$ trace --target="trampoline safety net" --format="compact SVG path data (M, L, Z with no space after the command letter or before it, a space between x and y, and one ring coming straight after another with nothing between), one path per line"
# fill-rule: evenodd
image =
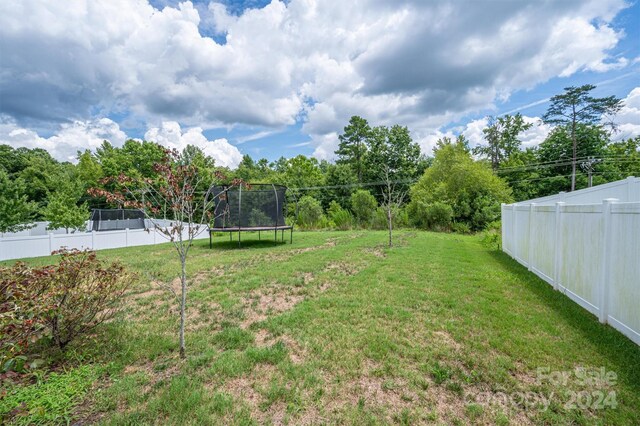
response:
M144 211L136 209L93 209L91 217L92 224L91 229L95 231L106 231L130 229L145 229Z
M278 185L266 184L251 184L235 187L215 186L211 188L210 192L213 196L214 206L214 228L235 228L276 227L285 225L286 187Z

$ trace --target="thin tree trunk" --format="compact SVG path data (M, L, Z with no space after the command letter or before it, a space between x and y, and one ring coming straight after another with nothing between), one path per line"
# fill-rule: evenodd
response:
M181 256L181 295L180 318L180 330L179 334L180 346L180 357L185 359L185 323L186 301L186 258L183 256Z
M575 107L573 107L573 111L572 132L571 134L572 138L573 147L572 170L571 192L575 191L576 177L576 169L577 149L576 126L575 111Z
M574 134L573 139L573 153L572 170L572 174L571 189L572 193L575 189L576 179L576 167L577 147L577 142Z
M391 210L390 207L387 211L387 216L389 228L389 248L393 247L392 246L392 219Z

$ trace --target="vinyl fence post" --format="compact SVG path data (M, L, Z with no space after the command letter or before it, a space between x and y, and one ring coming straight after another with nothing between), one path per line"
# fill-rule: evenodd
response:
M49 253L52 253L53 251L53 233L51 232L48 233L49 237Z
M125 247L128 247L129 245L129 228L125 228Z
M528 270L531 271L533 270L532 260L533 258L533 235L534 231L533 227L534 207L537 205L534 203L530 203L529 210L529 218L528 241L528 261L527 259L528 266Z
M611 205L619 199L608 198L603 200L602 213L602 234L601 271L599 286L600 297L599 316L600 323L607 323L608 315L608 295L609 291L611 266L612 256L611 258L613 243L611 225Z
M502 251L504 251L506 236L505 215L505 208L506 204L505 203L501 203L501 241Z
M562 257L563 244L562 243L562 209L565 204L564 202L556 202L555 219L555 230L554 253L554 274L553 285L555 290L558 290L560 286L560 276Z
M517 232L518 232L517 209L518 205L514 204L512 206L512 240L513 244L512 249L512 256L517 260L521 261L520 253L518 253L518 246L516 242L518 238Z
M632 176L628 176L626 181L627 183L627 198L625 201L629 202L634 201L640 201L638 200L634 200L633 193L633 186L635 182L636 178Z
M92 230L91 233L91 248L92 250L96 250L95 243L95 239L96 231Z

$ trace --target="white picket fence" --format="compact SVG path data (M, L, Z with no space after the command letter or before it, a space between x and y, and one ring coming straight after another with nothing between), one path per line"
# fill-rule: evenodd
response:
M45 235L22 235L0 238L0 260L5 260L47 256L53 251L58 250L63 247L69 248L98 250L165 243L169 241L167 237L158 230L152 229L147 230L139 229L125 229L127 230L79 232L69 234L49 233ZM209 238L207 228L205 224L196 239Z
M571 193L502 206L502 234L503 250L520 263L599 318L601 322L610 324L640 346L640 178L630 178L621 181Z

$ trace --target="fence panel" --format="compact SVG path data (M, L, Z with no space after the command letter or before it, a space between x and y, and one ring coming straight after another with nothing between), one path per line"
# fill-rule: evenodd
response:
M154 229L145 230L137 229L133 230L103 231L99 232L78 232L70 234L58 234L50 233L44 236L16 236L0 238L0 260L6 260L46 256L63 247L69 248L98 250L125 247L158 244L165 243L170 240L158 230ZM205 224L200 233L194 239L204 239L208 238ZM186 230L183 234L183 238L188 238Z
M528 267L529 235L529 206L515 206L513 214L515 223L514 228L514 237L512 244L514 251L513 253L518 261Z
M530 235L531 239L529 246L530 253L529 262L529 268L535 273L551 283L554 278L555 238L556 227L555 218L556 220L555 207L549 206L535 206L533 209L533 214L531 218L531 231Z
M503 250L512 257L586 309L598 316L601 322L608 323L640 345L640 202L619 202L615 199L605 199L596 204L566 204L557 198L555 205L549 205L549 199L539 199L514 205L502 205ZM623 181L625 185L608 185L614 194L621 194L623 188L628 197L634 198L639 179ZM595 193L603 195L602 191L589 190L589 194L576 194L572 199L586 199ZM534 201L544 201L545 205L537 205Z
M619 329L626 329L625 334L633 336L635 341L640 343L640 203L623 203L612 205L611 212L612 249L609 255L611 262L609 269L610 276L608 280L610 284L608 294L608 322Z
M51 251L50 244L50 236L26 236L24 237L16 237L0 239L0 260L14 259L44 256L50 255Z
M562 226L560 233L563 249L560 254L560 265L558 288L590 312L597 314L599 301L598 283L600 279L601 255L601 250L603 239L602 219L601 206L575 206L567 205L562 208Z

